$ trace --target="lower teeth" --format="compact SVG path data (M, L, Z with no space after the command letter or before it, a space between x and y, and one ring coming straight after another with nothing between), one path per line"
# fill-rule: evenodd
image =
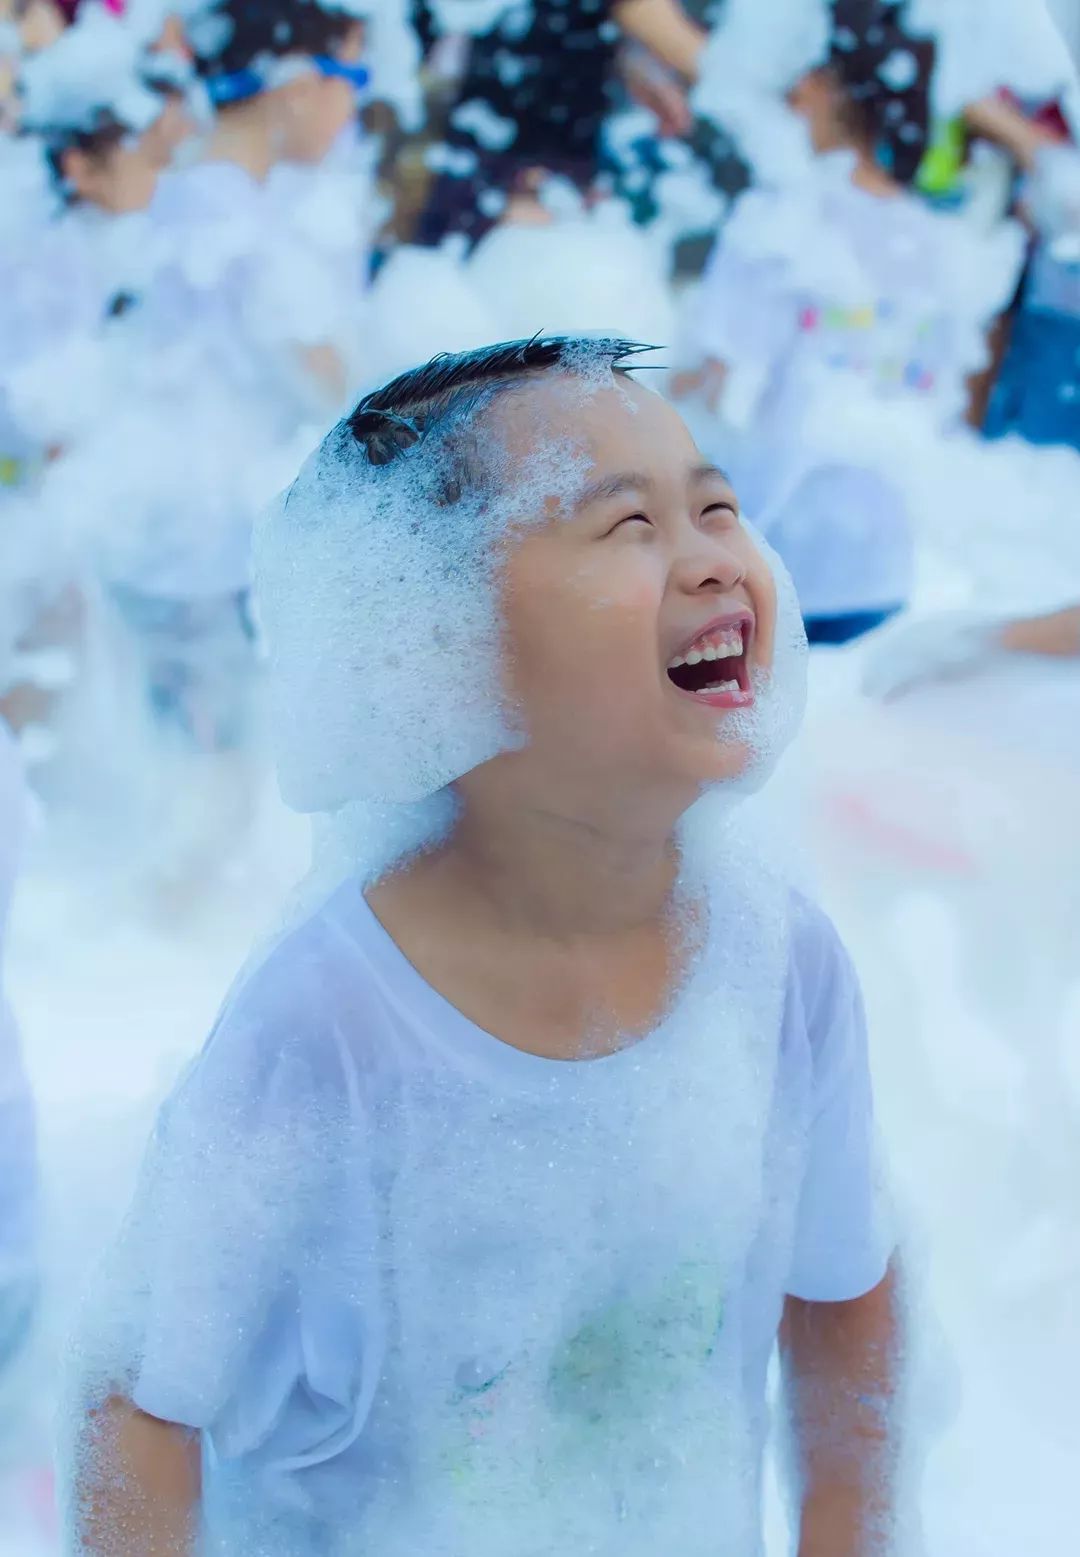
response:
M729 680L705 687L700 690L702 694L708 694L722 692L739 691L738 681Z

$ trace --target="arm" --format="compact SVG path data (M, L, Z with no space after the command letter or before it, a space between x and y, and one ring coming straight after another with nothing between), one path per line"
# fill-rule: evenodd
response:
M1018 620L1008 625L1001 633L999 645L1010 652L1042 655L1065 658L1080 658L1080 604L1048 615Z
M707 356L698 368L683 370L672 375L669 386L672 398L677 401L693 396L700 396L707 409L714 414L718 410L729 374L729 364L715 357Z
M976 134L1002 147L1024 171L1031 171L1038 152L1044 146L1061 144L1052 133L1030 122L1021 111L1002 98L991 96L967 107L965 117L968 126Z
M1080 658L1080 604L1053 613L1006 622L957 612L916 620L905 619L884 631L866 658L863 675L863 689L869 696L892 699L921 685L972 674L999 661L997 657L1003 653L1038 655L1055 658Z
M784 1379L801 1503L798 1557L877 1557L891 1549L898 1441L895 1416L901 1334L895 1271L891 1270L881 1283L864 1296L845 1302L814 1302L788 1297L780 1337Z
M685 86L643 46L634 42L627 42L620 51L619 70L624 86L634 102L652 112L657 121L659 133L667 138L687 135L693 127L693 118Z
M627 36L646 47L655 57L690 81L695 80L708 33L689 17L677 0L618 0L612 11L613 19Z
M86 1416L79 1439L79 1466L73 1489L77 1550L84 1557L194 1557L200 1492L200 1434L146 1415L124 1399L115 1396Z
M348 387L345 366L336 348L328 343L321 343L296 347L302 369L321 396L325 397L336 406L345 396Z

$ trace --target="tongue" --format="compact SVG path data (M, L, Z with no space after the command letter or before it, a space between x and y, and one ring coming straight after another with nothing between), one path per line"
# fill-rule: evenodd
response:
M737 659L732 657L721 660L700 662L694 665L685 665L668 671L668 675L675 685L684 691L698 692L725 681L738 680Z

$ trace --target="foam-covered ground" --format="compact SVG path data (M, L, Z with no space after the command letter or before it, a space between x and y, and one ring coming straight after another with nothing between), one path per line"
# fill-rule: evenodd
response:
M919 1295L915 1415L927 1447L922 1500L930 1557L1012 1557L1019 1551L1062 1556L1071 1549L1073 1482L1080 1441L1073 1404L1080 1384L1076 1294L1080 1278L1080 985L1074 954L1080 926L1080 824L1073 813L1080 726L1080 675L1023 666L925 694L882 712L856 698L849 655L816 659L810 721L781 802L802 810L813 844L812 870L860 965L872 1023L879 1109ZM50 1356L85 1267L119 1212L155 1100L199 1041L254 936L271 923L304 858L303 830L270 799L242 866L186 921L153 920L99 878L59 870L44 838L22 887L11 946L11 985L40 1107L49 1204L49 1298L33 1383L24 1375L5 1411L23 1419L14 1466L0 1475L0 1555L38 1557L58 1549L49 1532L47 1462ZM779 1513L771 1511L775 1552L786 1549Z

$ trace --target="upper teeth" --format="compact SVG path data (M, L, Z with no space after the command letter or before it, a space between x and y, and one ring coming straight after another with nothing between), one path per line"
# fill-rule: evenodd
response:
M695 665L705 661L711 661L737 656L743 654L743 630L741 626L721 630L696 644L684 654L677 655L669 662L668 669L674 669L684 665Z

